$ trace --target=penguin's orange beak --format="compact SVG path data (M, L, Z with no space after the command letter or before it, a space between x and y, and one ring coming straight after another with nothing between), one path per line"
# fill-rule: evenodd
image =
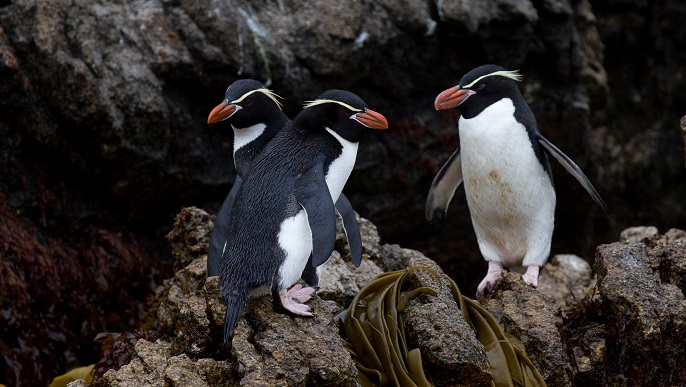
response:
M217 106L211 111L208 117L208 124L214 123L225 120L235 113L239 108L238 106L233 104L229 104L227 100L225 100Z
M470 96L476 93L475 91L462 89L461 90L459 86L455 86L446 90L442 92L436 97L434 105L436 110L444 110L453 108L458 106L466 100Z
M388 122L386 118L381 114L370 109L365 109L365 111L351 116L352 118L361 123L361 124L373 129L388 129Z

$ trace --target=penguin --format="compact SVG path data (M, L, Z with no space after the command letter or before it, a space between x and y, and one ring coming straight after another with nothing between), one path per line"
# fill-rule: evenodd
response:
M294 120L276 135L256 158L237 191L228 228L230 236L221 262L220 275L221 292L227 304L224 326L224 342L228 341L231 332L249 297L271 291L275 310L301 316L312 316L312 309L305 304L316 292L316 287L297 285L288 290L300 277L307 264L317 268L326 261L333 250L335 241L335 214L334 204L338 199L355 163L358 144L363 133L370 129L387 129L388 123L384 116L368 108L365 102L355 94L340 90L330 90L307 104Z
M608 211L604 201L578 166L539 132L534 115L518 89L517 82L523 77L516 71L509 71L498 65L484 65L467 72L457 85L442 92L436 97L434 105L437 110L460 108L461 116L458 122L459 146L439 171L433 181L426 201L425 214L427 220L436 230L440 230L450 202L457 187L463 182L467 201L480 252L489 265L487 274L477 287L477 297L491 289L505 273L504 267L525 267L524 281L533 287L537 287L539 270L546 262L550 253L556 197L548 154L555 159L576 178L601 208Z
M207 122L211 124L226 120L231 124L234 132L233 155L236 177L233 185L218 213L210 239L207 262L207 271L209 277L219 275L220 262L228 236L228 224L234 199L243 177L251 165L253 160L277 133L291 121L283 112L279 96L258 81L251 79L242 79L234 82L227 88L224 100L210 112ZM342 219L353 262L356 266L360 266L362 255L361 236L353 208L345 195L341 194L335 206ZM310 285L317 285L319 278L317 272L307 271L302 277Z

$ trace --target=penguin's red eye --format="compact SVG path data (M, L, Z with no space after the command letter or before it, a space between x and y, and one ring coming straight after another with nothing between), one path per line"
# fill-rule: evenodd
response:
M486 85L482 83L483 84L479 84L476 89L478 90L482 90L484 89Z
M248 106L252 105L253 101L252 98L249 98L245 99L242 105L247 107Z
M343 118L347 116L347 112L346 112L343 110L339 110L338 112L338 116L341 118Z

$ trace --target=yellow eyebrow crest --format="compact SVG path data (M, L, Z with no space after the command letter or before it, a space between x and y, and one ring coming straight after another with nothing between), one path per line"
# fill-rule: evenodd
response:
M239 98L229 103L233 104L237 104L241 102L250 95L256 92L260 92L264 94L274 102L280 110L282 110L282 106L281 102L277 100L277 98L284 99L272 91L268 89L264 88L259 89L251 90Z
M306 101L306 102L303 108L305 109L306 108L327 103L336 103L354 112L360 112L363 110L355 108L350 105L340 101L335 100L323 99L316 99L318 100L310 101Z
M487 77L494 76L502 76L513 80L517 82L521 81L523 75L517 70L510 71L506 70L502 70L500 71L496 71L492 73L481 76L476 79L470 83L462 87L462 89L470 88L471 87L481 80Z

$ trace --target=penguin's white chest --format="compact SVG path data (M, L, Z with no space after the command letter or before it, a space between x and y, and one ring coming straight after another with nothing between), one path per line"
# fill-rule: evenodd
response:
M281 224L278 236L278 242L285 254L285 259L279 270L281 288L287 288L299 279L307 263L312 247L312 235L304 208L295 216L285 219Z
M342 153L332 163L329 168L325 177L327 185L331 194L334 203L338 200L343 188L349 177L354 167L358 148L358 143L348 141L329 128L325 128L331 135L335 137L342 146Z
M510 99L505 98L488 107L477 116L470 119L460 118L459 128L462 168L466 195L473 224L481 250L487 260L497 260L509 266L518 266L529 253L540 250L540 256L550 245L554 220L555 193L546 171L535 155L525 127L514 118L515 107Z

